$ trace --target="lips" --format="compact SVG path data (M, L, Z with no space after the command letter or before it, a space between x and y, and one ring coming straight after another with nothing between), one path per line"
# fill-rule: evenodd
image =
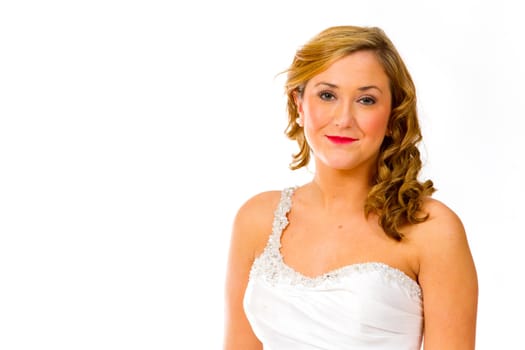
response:
M358 140L350 137L338 136L327 135L326 137L332 142L336 144L349 144Z

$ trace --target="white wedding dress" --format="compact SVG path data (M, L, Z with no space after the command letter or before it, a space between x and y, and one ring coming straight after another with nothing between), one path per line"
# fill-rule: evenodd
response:
M341 350L350 349L413 350L421 348L423 324L423 310L421 289L417 283L400 270L378 262L369 262L349 265L315 278L304 276L284 263L280 250L282 232L288 223L287 214L291 210L293 187L283 190L279 205L275 213L272 232L264 251L253 263L244 299L244 309L253 330L264 346L264 350Z

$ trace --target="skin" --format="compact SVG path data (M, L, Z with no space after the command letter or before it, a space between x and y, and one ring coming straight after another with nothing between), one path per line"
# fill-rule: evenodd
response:
M302 274L313 277L350 264L374 261L383 262L404 272L419 283L423 291L425 319L424 329L425 349L474 349L477 303L477 276L463 226L456 214L442 203L430 198L425 199L422 210L429 214L429 219L422 223L401 228L407 237L400 243L386 236L374 215L364 217L363 206L370 187L370 180L381 143L386 134L391 101L388 79L375 55L368 51L360 51L349 55L335 62L325 71L314 77L306 84L303 95L295 98L306 138L312 150L316 170L312 182L298 188L294 194L288 225L281 238L281 252L286 264ZM251 198L239 209L234 222L227 270L226 293L226 320L224 349L262 349L262 345L255 336L245 316L242 303L252 263L265 247L271 230L273 214L280 197L279 190L259 194ZM336 144L328 136L347 136L356 141L346 144Z

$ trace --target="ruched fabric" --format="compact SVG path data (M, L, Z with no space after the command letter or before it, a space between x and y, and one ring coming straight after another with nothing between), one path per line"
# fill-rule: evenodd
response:
M279 205L275 212L273 229L264 252L254 261L244 299L245 312L254 332L263 344L265 350L343 350L348 349L415 350L421 348L423 324L423 314L421 290L417 283L401 271L380 262L368 262L350 265L314 278L304 276L285 264L280 253L280 236L288 223L286 215L290 211L293 188L288 188L283 191Z

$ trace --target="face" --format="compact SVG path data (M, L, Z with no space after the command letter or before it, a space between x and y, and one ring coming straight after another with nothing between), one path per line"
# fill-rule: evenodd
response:
M391 93L388 78L374 53L369 51L358 51L336 61L328 69L309 80L304 89L303 96L296 96L296 102L306 139L313 152L316 163L316 168L325 167L341 170L363 169L369 171L375 166L381 143L384 139L391 110Z

